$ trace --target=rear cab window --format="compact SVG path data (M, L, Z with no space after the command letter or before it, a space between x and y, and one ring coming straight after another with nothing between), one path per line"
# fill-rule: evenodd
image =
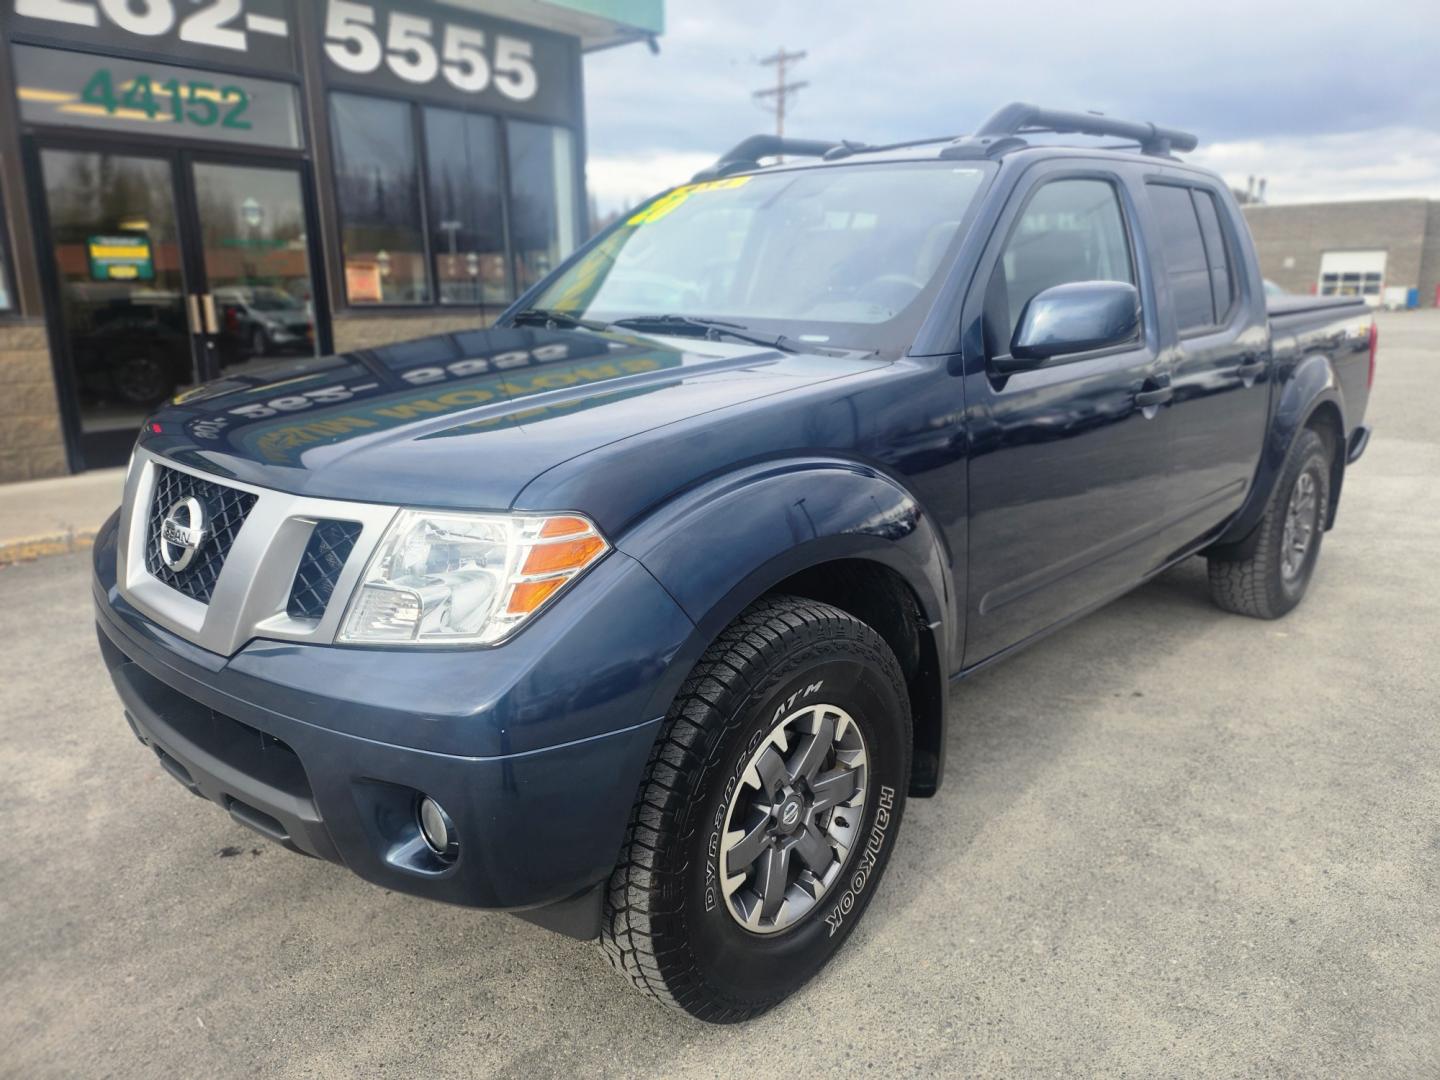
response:
M1151 182L1146 186L1161 246L1164 271L1168 281L1178 334L1183 336L1219 327L1227 322L1236 302L1236 290L1231 258L1213 193L1185 185Z

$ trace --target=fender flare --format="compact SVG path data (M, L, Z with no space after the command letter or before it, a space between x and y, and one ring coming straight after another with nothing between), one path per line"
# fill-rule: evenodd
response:
M860 560L880 564L895 572L910 590L934 643L942 746L945 703L948 697L948 658L954 626L956 588L942 530L907 487L883 472L858 462L836 457L809 456L755 463L700 484L656 509L617 541L616 547L646 568L694 623L695 629L656 684L648 715L665 715L688 673L721 631L749 605L792 575L836 560Z
M1344 462L1345 405L1341 386L1329 357L1321 353L1311 353L1301 358L1285 376L1274 392L1279 398L1271 413L1268 430L1254 479L1244 504L1226 529L1208 549L1208 553L1227 558L1243 558L1248 556L1258 533L1259 524L1294 440L1321 408L1333 408L1338 415L1340 443L1336 457L1331 514L1339 493L1339 482L1343 477Z

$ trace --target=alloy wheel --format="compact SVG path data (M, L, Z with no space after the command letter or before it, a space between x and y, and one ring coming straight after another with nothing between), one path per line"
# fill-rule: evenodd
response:
M831 704L803 706L777 723L749 759L727 805L720 852L721 887L731 916L744 928L758 934L777 933L792 927L814 909L839 878L864 816L867 789L865 740L859 726L845 710Z
M1289 499L1282 532L1281 567L1283 577L1288 581L1294 581L1303 570L1313 538L1318 529L1318 486L1312 472L1307 469L1297 477Z

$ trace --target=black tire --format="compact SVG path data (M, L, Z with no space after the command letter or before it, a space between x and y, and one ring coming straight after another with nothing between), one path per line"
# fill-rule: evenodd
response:
M1208 563L1210 590L1214 602L1224 610L1261 619L1278 619L1297 606L1306 592L1318 559L1329 507L1333 450L1318 432L1306 427L1293 442L1262 519L1252 555L1240 560L1211 557ZM1311 530L1302 557L1286 556L1286 521L1303 487L1308 486L1314 506L1302 516L1309 517Z
M911 722L905 682L895 656L874 629L837 608L800 598L778 597L757 602L732 623L709 648L683 685L653 749L605 900L601 943L613 965L642 992L705 1021L724 1023L747 1020L776 1005L817 973L842 944L870 902L887 863L901 821L910 774ZM863 735L865 774L858 826L832 809L830 819L855 830L847 855L830 864L839 871L812 907L785 929L753 932L741 925L717 876L728 807L748 790L742 777L783 717L814 707L843 710Z

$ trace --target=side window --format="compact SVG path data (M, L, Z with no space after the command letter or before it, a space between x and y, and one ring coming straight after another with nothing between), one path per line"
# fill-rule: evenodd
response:
M986 291L984 320L987 350L991 356L1006 354L1026 303L1040 292L1059 284L1099 280L1135 283L1128 239L1116 188L1105 180L1071 179L1048 182L1033 195L1013 228Z
M1189 187L1153 183L1147 189L1156 220L1179 333L1217 324L1229 308L1229 272L1213 200L1205 194L1203 203L1211 214L1219 265L1207 257L1207 244L1202 232L1202 215ZM1221 281L1217 288L1213 269L1221 269ZM1224 296L1216 295L1221 287Z
M1224 323L1228 318L1236 299L1237 290L1226 241L1219 217L1220 212L1212 193L1197 189L1193 193L1206 250L1215 314L1215 323Z

